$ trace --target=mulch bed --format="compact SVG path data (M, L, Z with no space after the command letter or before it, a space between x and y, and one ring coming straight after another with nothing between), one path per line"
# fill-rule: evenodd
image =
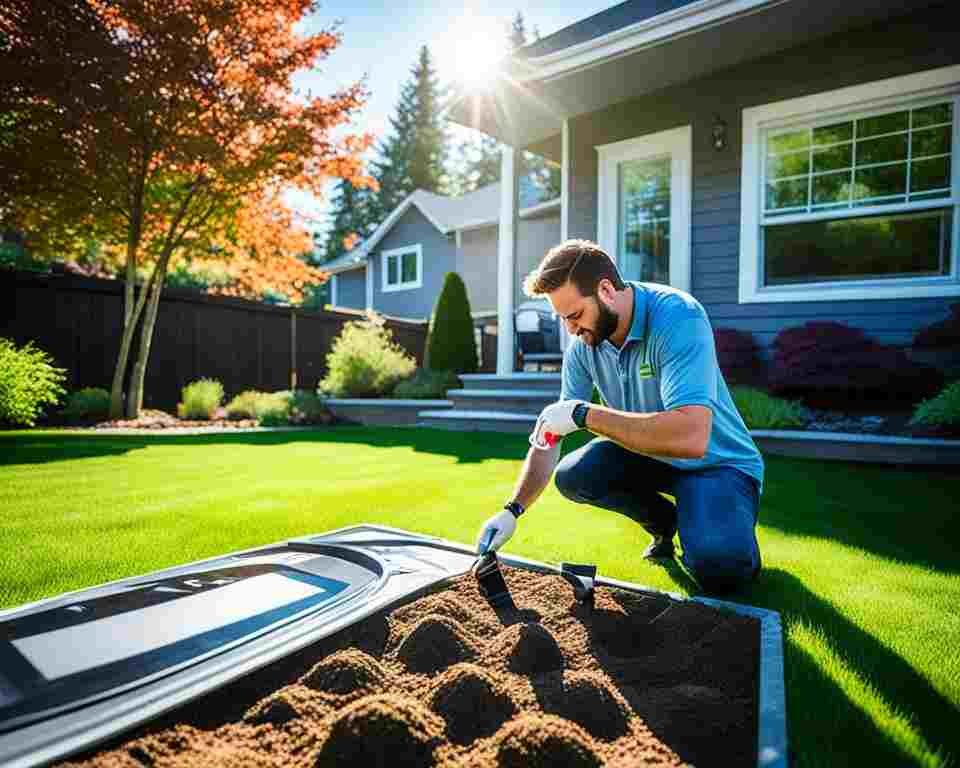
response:
M238 765L263 766L638 766L756 766L759 621L699 604L612 588L598 587L593 611L575 602L571 586L559 577L506 567L502 570L518 608L494 610L479 592L474 578L469 575L369 618L301 652L168 715L136 733L67 765L91 768Z
M806 424L798 429L808 431L831 432L922 438L960 438L960 426L934 426L910 423L913 411L897 411L862 413L847 411L804 408L804 416L807 420Z

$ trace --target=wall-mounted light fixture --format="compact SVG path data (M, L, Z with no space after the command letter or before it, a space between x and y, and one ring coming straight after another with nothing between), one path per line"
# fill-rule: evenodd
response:
M720 151L726 147L727 139L727 124L717 115L712 128L713 143L715 150Z

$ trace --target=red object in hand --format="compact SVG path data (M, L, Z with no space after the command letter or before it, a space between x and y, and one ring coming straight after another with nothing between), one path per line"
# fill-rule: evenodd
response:
M554 433L548 432L544 432L544 440L549 447L553 447L560 441L560 436Z

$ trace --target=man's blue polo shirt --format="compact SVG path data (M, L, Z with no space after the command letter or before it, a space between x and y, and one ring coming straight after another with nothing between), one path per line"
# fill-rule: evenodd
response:
M653 413L693 405L707 406L712 412L712 430L706 454L701 459L684 459L655 455L650 456L684 470L696 470L719 466L731 466L753 476L762 490L764 467L762 458L734 404L717 362L713 332L705 311L698 301L685 292L659 284L628 282L634 292L634 307L631 325L623 346L619 349L606 339L599 347L592 347L579 339L571 339L563 359L561 399L590 400L594 382L605 405L621 411Z

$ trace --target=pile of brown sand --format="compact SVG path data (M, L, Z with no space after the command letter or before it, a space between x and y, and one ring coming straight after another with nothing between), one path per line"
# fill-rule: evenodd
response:
M470 575L364 621L171 714L69 765L97 768L177 768L189 766L460 766L681 766L755 766L756 698L759 625L755 619L657 595L599 587L593 611L575 602L571 586L557 576L504 567L504 575L519 609L498 613L484 600Z

